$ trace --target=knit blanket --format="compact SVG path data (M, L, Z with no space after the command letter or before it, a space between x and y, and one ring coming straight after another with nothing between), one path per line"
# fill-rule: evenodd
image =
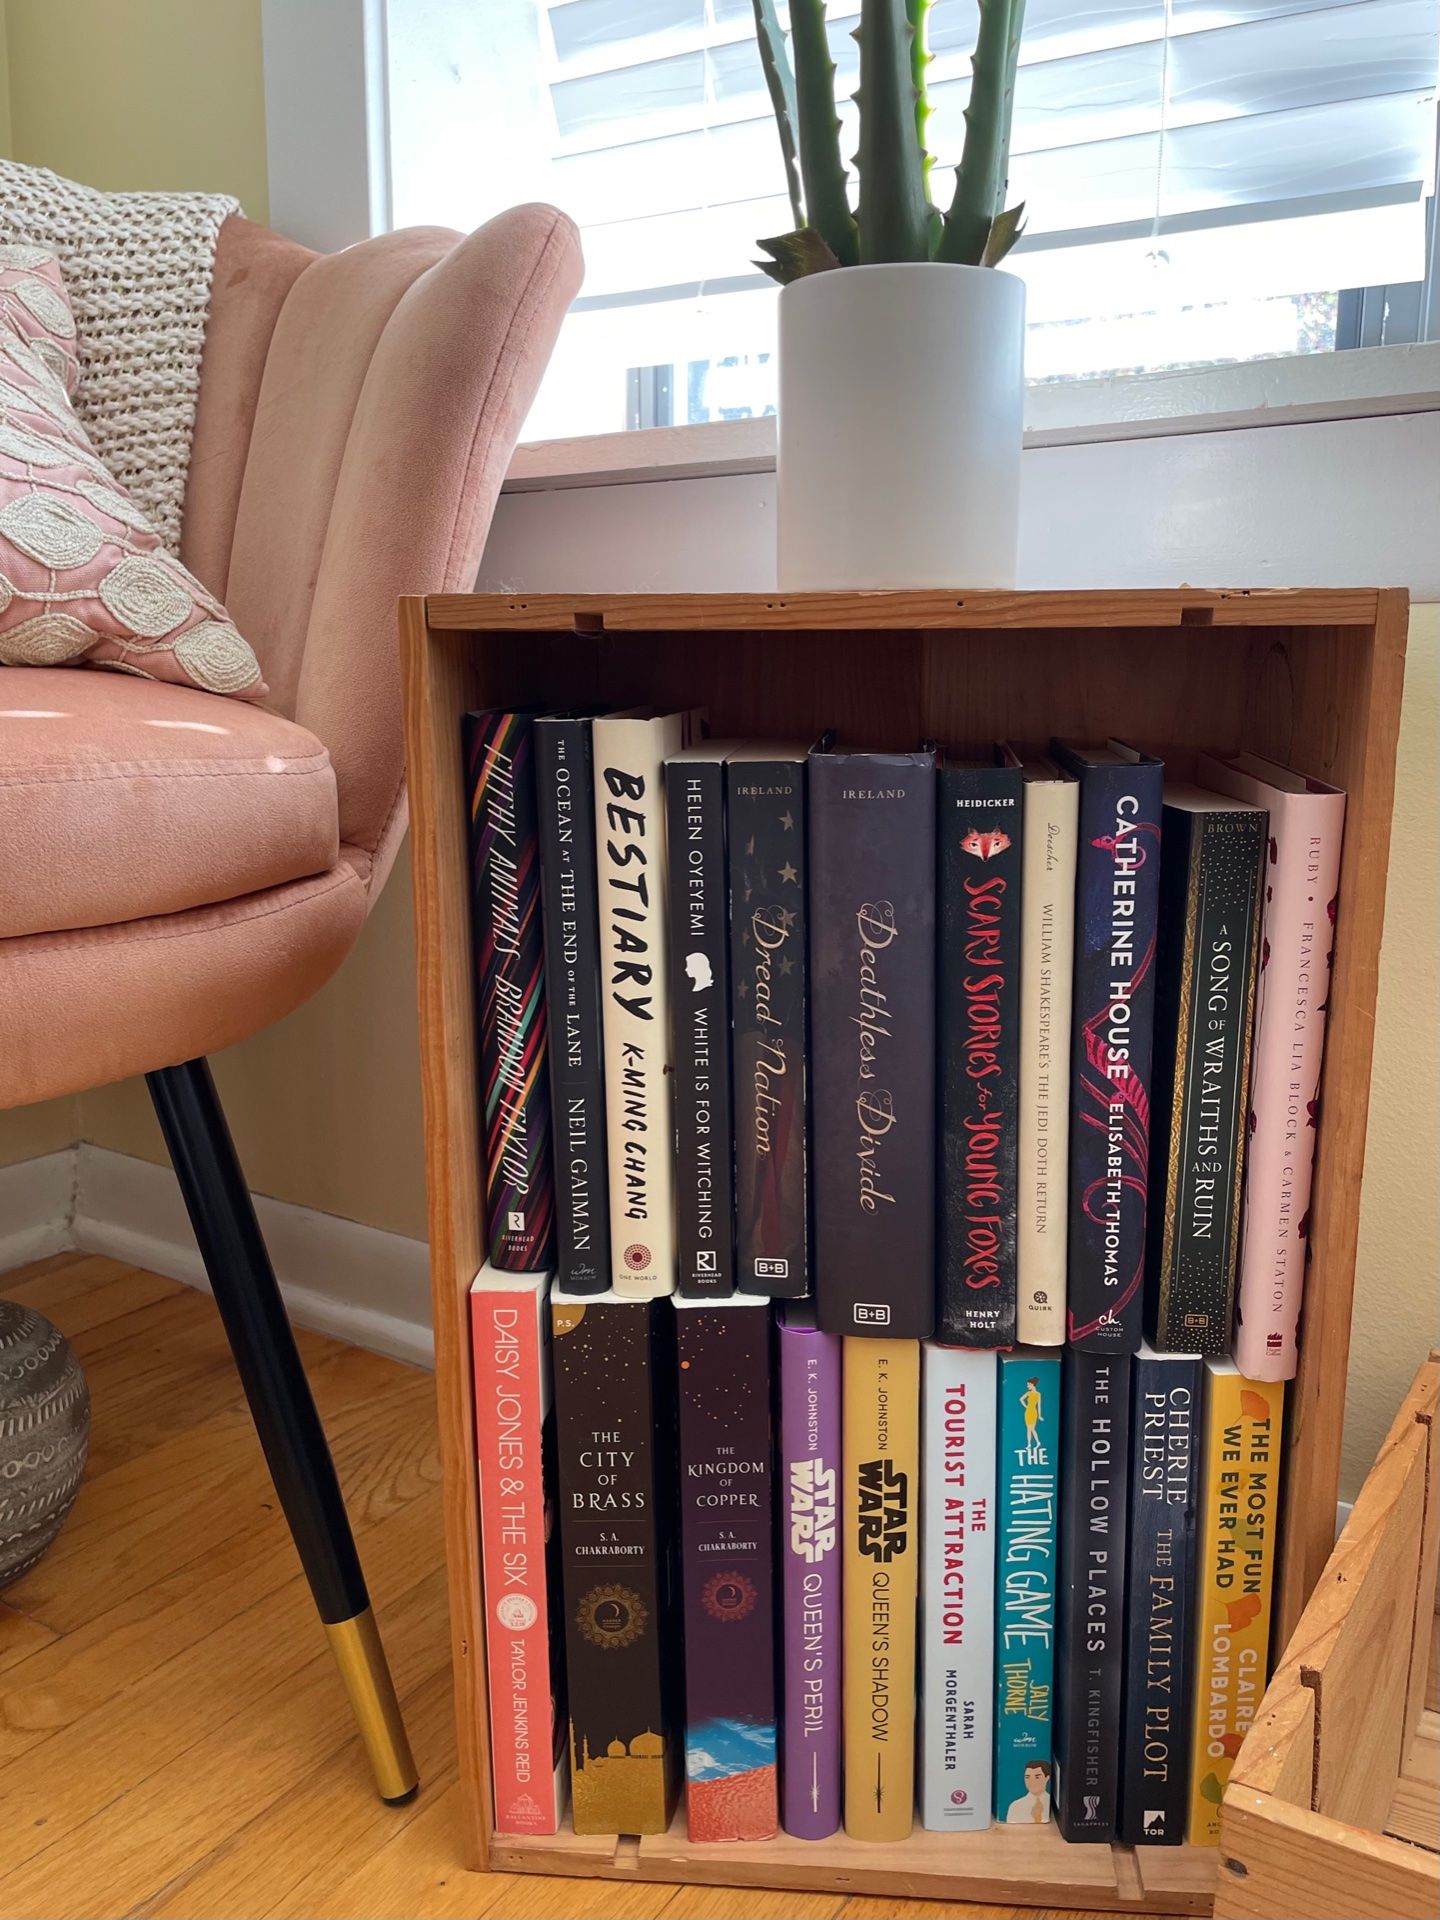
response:
M240 208L234 198L194 193L106 193L0 158L0 262L9 247L43 246L57 256L75 314L80 379L74 405L97 452L173 552L178 552L216 245L220 225Z

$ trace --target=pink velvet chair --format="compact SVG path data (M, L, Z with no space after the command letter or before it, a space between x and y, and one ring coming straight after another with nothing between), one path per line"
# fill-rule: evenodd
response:
M416 1777L338 1483L205 1058L297 1008L334 972L354 942L391 866L406 823L396 596L470 587L514 442L582 273L576 230L553 208L522 206L465 238L440 228L402 231L323 257L237 217L220 230L184 519L183 558L227 606L260 657L271 692L264 707L120 675L84 670L0 668L0 1107L14 1107L145 1073L277 1491L386 1799L408 1798Z

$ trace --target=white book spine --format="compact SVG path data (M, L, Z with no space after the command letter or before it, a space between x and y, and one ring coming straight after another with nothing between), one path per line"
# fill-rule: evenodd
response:
M921 1688L919 1755L921 1824L928 1830L946 1832L984 1831L991 1823L994 1675L994 1608L997 1364L994 1352L927 1344L923 1347L922 1416L920 1638Z
M1025 782L1020 1041L1017 1268L1018 1277L1017 1340L1024 1345L1059 1346L1065 1338L1071 1005L1078 819L1078 784L1070 779L1039 779Z

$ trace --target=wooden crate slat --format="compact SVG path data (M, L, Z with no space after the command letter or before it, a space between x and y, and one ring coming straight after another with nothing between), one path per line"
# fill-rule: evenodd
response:
M1276 1914L1304 1915L1309 1920L1353 1920L1359 1912L1383 1920L1411 1920L1435 1912L1437 1888L1434 1855L1383 1834L1371 1834L1247 1787L1236 1790L1233 1805L1227 1797L1222 1854L1214 1901L1215 1920L1272 1920Z

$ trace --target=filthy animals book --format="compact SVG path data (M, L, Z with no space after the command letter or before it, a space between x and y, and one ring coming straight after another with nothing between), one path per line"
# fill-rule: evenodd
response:
M1042 1349L1020 1349L998 1356L997 1520L995 1599L995 1718L994 1801L996 1818L1005 1824L1036 1825L1050 1822L1052 1799L1052 1736L1061 1365L1058 1352Z
M467 713L462 724L469 816L472 938L485 1147L487 1241L491 1264L507 1271L535 1271L551 1264L555 1215L544 959L534 766L533 715L518 710Z
M1345 794L1275 763L1244 753L1227 762L1202 758L1197 774L1202 784L1268 810L1269 821L1250 1094L1234 1357L1243 1374L1253 1380L1291 1380L1297 1365L1296 1333L1304 1281L1321 1069L1345 812Z

